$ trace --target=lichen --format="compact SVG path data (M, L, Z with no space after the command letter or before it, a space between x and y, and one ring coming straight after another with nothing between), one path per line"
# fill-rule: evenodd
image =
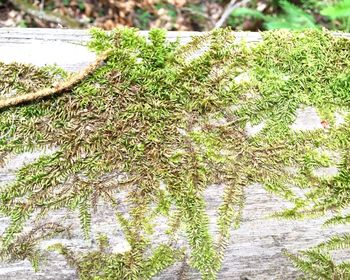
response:
M45 148L55 148L54 152L26 165L19 170L15 181L0 189L0 214L10 218L11 222L0 239L2 259L28 259L36 266L43 255L37 245L50 236L63 234L66 229L59 224L40 223L52 211L63 209L78 211L82 230L86 239L99 239L100 248L84 253L75 252L61 243L49 247L65 256L69 264L76 268L81 279L149 279L175 262L188 260L189 265L200 272L203 279L215 279L222 263L233 226L238 226L244 202L244 187L259 182L270 191L291 201L295 206L275 215L287 218L295 218L323 214L330 210L346 208L350 202L350 118L346 114L341 125L335 125L335 113L350 111L350 95L348 90L350 62L349 41L343 38L336 38L326 31L313 30L300 32L277 31L263 33L263 41L253 46L235 40L234 34L227 29L218 30L195 38L187 45L167 42L165 32L155 29L149 32L149 38L142 37L133 29L121 28L109 34L93 28L90 47L98 53L109 51L109 55L104 64L64 94L42 100L5 109L0 112L0 154L4 165L6 155ZM0 88L5 88L0 97L5 99L9 91L20 94L46 87L67 76L63 71L13 64L0 64ZM101 199L115 210L115 223L121 227L131 249L122 253L112 253L106 238L91 236L91 214ZM347 263L329 265L330 259L307 254L307 261L290 254L293 261L307 274L319 276L333 269L346 275L350 269ZM209 219L205 209L206 203L203 194L207 187L216 184L225 185L222 203L218 209L218 234L215 239L209 231ZM311 107L319 114L322 122L314 131L293 130L299 109ZM154 246L151 241L153 222L159 215L167 217L169 241ZM338 168L338 173L330 178L316 177L314 169L333 165ZM116 194L127 190L128 216L123 215ZM188 246L174 246L175 235L184 230ZM342 156L339 162L317 152L321 149L335 151ZM36 219L40 225L28 232L23 229L30 219ZM261 124L265 124L253 135L247 134L245 128ZM335 216L328 223L349 222L349 217ZM319 261L320 274L306 265L315 260ZM290 186L296 186L304 191L304 197L298 197ZM121 180L114 180L109 174L125 174ZM319 255L328 256L326 244ZM338 241L337 246L349 247L348 243ZM200 55L193 55L204 46Z

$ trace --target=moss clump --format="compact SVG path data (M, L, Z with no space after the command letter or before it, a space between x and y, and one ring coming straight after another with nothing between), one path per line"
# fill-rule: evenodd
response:
M349 172L350 124L349 117L338 127L332 117L335 110L350 110L350 97L346 88L350 61L348 52L350 41L332 37L329 33L316 30L292 33L283 31L263 34L264 41L254 46L238 43L229 30L218 30L195 39L185 46L167 42L164 31L152 29L147 40L132 29L118 29L108 35L99 30L94 30L90 47L99 53L106 51L111 52L104 64L64 95L2 110L0 117L0 152L2 156L53 146L56 151L20 168L15 181L3 187L0 192L0 214L11 218L11 223L1 237L1 255L7 259L28 258L36 265L41 253L35 245L48 235L61 234L62 226L41 225L42 231L23 232L23 228L30 217L40 220L51 211L62 208L78 212L85 238L91 238L91 212L101 199L115 209L116 221L122 228L131 248L128 252L115 254L108 249L104 238L99 250L78 254L59 244L51 247L67 257L70 264L76 267L81 279L148 279L173 263L184 259L184 251L189 251L189 265L201 272L202 279L214 279L220 268L229 239L231 225L238 225L244 201L244 186L258 182L264 184L266 188L294 202L295 207L278 214L287 217L296 217L319 214L331 209L346 207L349 203ZM226 185L219 212L218 226L219 232L216 239L210 234L203 193L208 186L215 184ZM12 73L24 73L12 83L1 81L0 87L16 88L37 74L39 78L28 91L52 84L56 76L39 69L21 72L26 66L1 64L0 69L14 69ZM329 125L326 129L302 132L291 129L299 108L314 106ZM150 240L153 221L160 215L166 216L171 229L169 242L153 247ZM314 174L314 168L338 164L339 173L331 179L320 178ZM177 248L170 240L183 228L190 248ZM127 191L128 217L122 215L115 196L122 191ZM256 136L250 137L244 128L262 122L266 126ZM320 148L340 152L341 161L336 164L332 158L319 154ZM306 192L305 198L296 197L289 185L297 185ZM126 174L122 180L111 180L109 175L116 172ZM193 52L206 46L203 55L195 56ZM291 173L285 168L291 166L297 171ZM21 246L19 240L26 240L27 246Z

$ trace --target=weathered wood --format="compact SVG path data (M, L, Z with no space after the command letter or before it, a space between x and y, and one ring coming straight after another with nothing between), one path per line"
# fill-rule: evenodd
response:
M222 268L217 279L295 279L299 274L281 252L285 249L295 252L317 244L325 240L333 234L344 232L348 229L344 226L328 228L320 227L326 218L298 221L275 220L267 217L276 211L284 208L289 205L286 201L266 192L261 185L255 184L245 189L246 201L243 213L243 220L239 229L232 231L232 236ZM95 58L94 54L87 50L85 46L90 37L86 31L79 30L27 29L17 29L5 28L0 30L0 61L10 62L15 61L34 64L39 66L54 63L68 70L75 71L81 69ZM0 280L69 280L78 279L75 271L69 267L63 257L55 253L47 253L47 262L39 273L34 273L29 262L23 261L9 264L0 262ZM112 209L102 203L98 208L98 212L93 215L93 234L100 232L106 233L117 251L122 251L126 245L120 228L116 225ZM51 221L59 221L67 225L73 225L73 234L71 239L55 239L41 243L42 248L59 241L77 250L87 250L95 247L95 243L89 244L83 241L82 233L79 226L78 214L65 211L56 211L47 218ZM205 193L205 197L207 204L207 212L210 218L210 229L215 237L216 227L216 211L221 202L222 186L210 186ZM42 152L27 153L12 158L4 168L0 169L0 186L14 178L14 173L22 164L38 157ZM178 279L180 273L183 269L184 264L180 263L169 268L154 279ZM160 216L153 239L155 243L165 240L166 224ZM174 40L179 35L182 42L188 42L191 35L199 34L194 32L168 32L168 40ZM261 40L260 33L237 33L237 39L244 39L248 42L256 42ZM199 279L199 273L186 269L182 279ZM0 217L0 234L4 231L9 221L6 217ZM314 120L305 118L298 123L300 127L308 126ZM185 238L180 238L179 243L186 243ZM119 197L123 199L122 192Z
M2 28L0 31L0 61L8 63L14 61L25 63L30 63L38 66L42 66L48 64L55 64L69 71L75 71L80 70L95 59L95 55L88 50L85 46L90 38L89 33L85 30L53 29L29 29L7 28ZM196 32L168 32L168 40L175 40L179 37L182 44L190 41L191 37L200 33ZM246 38L247 41L252 42L260 41L261 37L258 33L237 33L239 38ZM141 34L145 35L148 33L142 30Z

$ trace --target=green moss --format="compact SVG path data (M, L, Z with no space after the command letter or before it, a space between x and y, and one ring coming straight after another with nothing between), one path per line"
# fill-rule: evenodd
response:
M49 147L57 148L52 154L43 156L19 170L15 181L0 190L0 214L12 219L1 239L1 255L7 259L30 258L35 265L41 257L36 244L49 236L62 233L62 227L44 227L42 233L34 238L32 233L23 233L23 225L33 216L40 220L41 216L57 209L65 209L78 212L85 239L96 238L100 240L100 249L86 253L73 252L59 243L51 248L65 255L70 264L78 270L81 279L148 279L189 254L189 265L200 272L203 279L215 279L224 257L232 226L238 227L244 203L244 187L257 182L261 183L269 190L293 202L294 207L276 215L291 218L319 215L334 209L341 210L349 205L350 159L350 117L340 126L335 125L334 114L337 110L350 111L350 97L347 86L350 59L348 39L335 38L325 31L313 30L302 32L279 31L263 33L264 41L253 46L236 42L230 30L217 30L197 38L185 46L167 42L165 33L160 30L151 30L148 40L132 29L118 29L109 34L93 28L90 47L98 53L111 49L111 54L101 67L64 95L4 110L0 115L0 154L5 160L5 155ZM115 209L118 204L114 196L122 191L127 191L128 217L116 210L116 221L122 228L131 249L124 253L110 253L108 239L91 236L91 211L97 207L98 200L103 200ZM7 79L0 79L0 88L6 88L0 99L13 90L21 94L51 85L68 75L57 69L40 69L18 64L0 64L0 73ZM212 184L224 184L225 188L218 214L218 236L211 236L203 191ZM314 107L327 124L327 128L304 132L291 130L299 108ZM169 243L154 246L150 241L156 220L161 214L167 218ZM336 164L340 172L332 178L317 177L314 173L315 168L331 166ZM185 232L189 248L176 248L171 242L181 230ZM245 126L265 123L264 129L254 136L247 136ZM119 182L105 179L113 172L127 174L125 180ZM190 59L195 50L208 44L208 49L201 56ZM319 150L340 152L340 163ZM303 190L305 197L297 197L290 185L295 185ZM330 223L348 220L337 216ZM26 241L27 246L19 246L22 239ZM296 172L290 172L286 167L294 168Z

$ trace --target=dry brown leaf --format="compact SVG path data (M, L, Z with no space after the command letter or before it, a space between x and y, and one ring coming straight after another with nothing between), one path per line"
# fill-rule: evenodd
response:
M168 3L173 5L177 7L182 7L188 2L185 0L168 0Z

